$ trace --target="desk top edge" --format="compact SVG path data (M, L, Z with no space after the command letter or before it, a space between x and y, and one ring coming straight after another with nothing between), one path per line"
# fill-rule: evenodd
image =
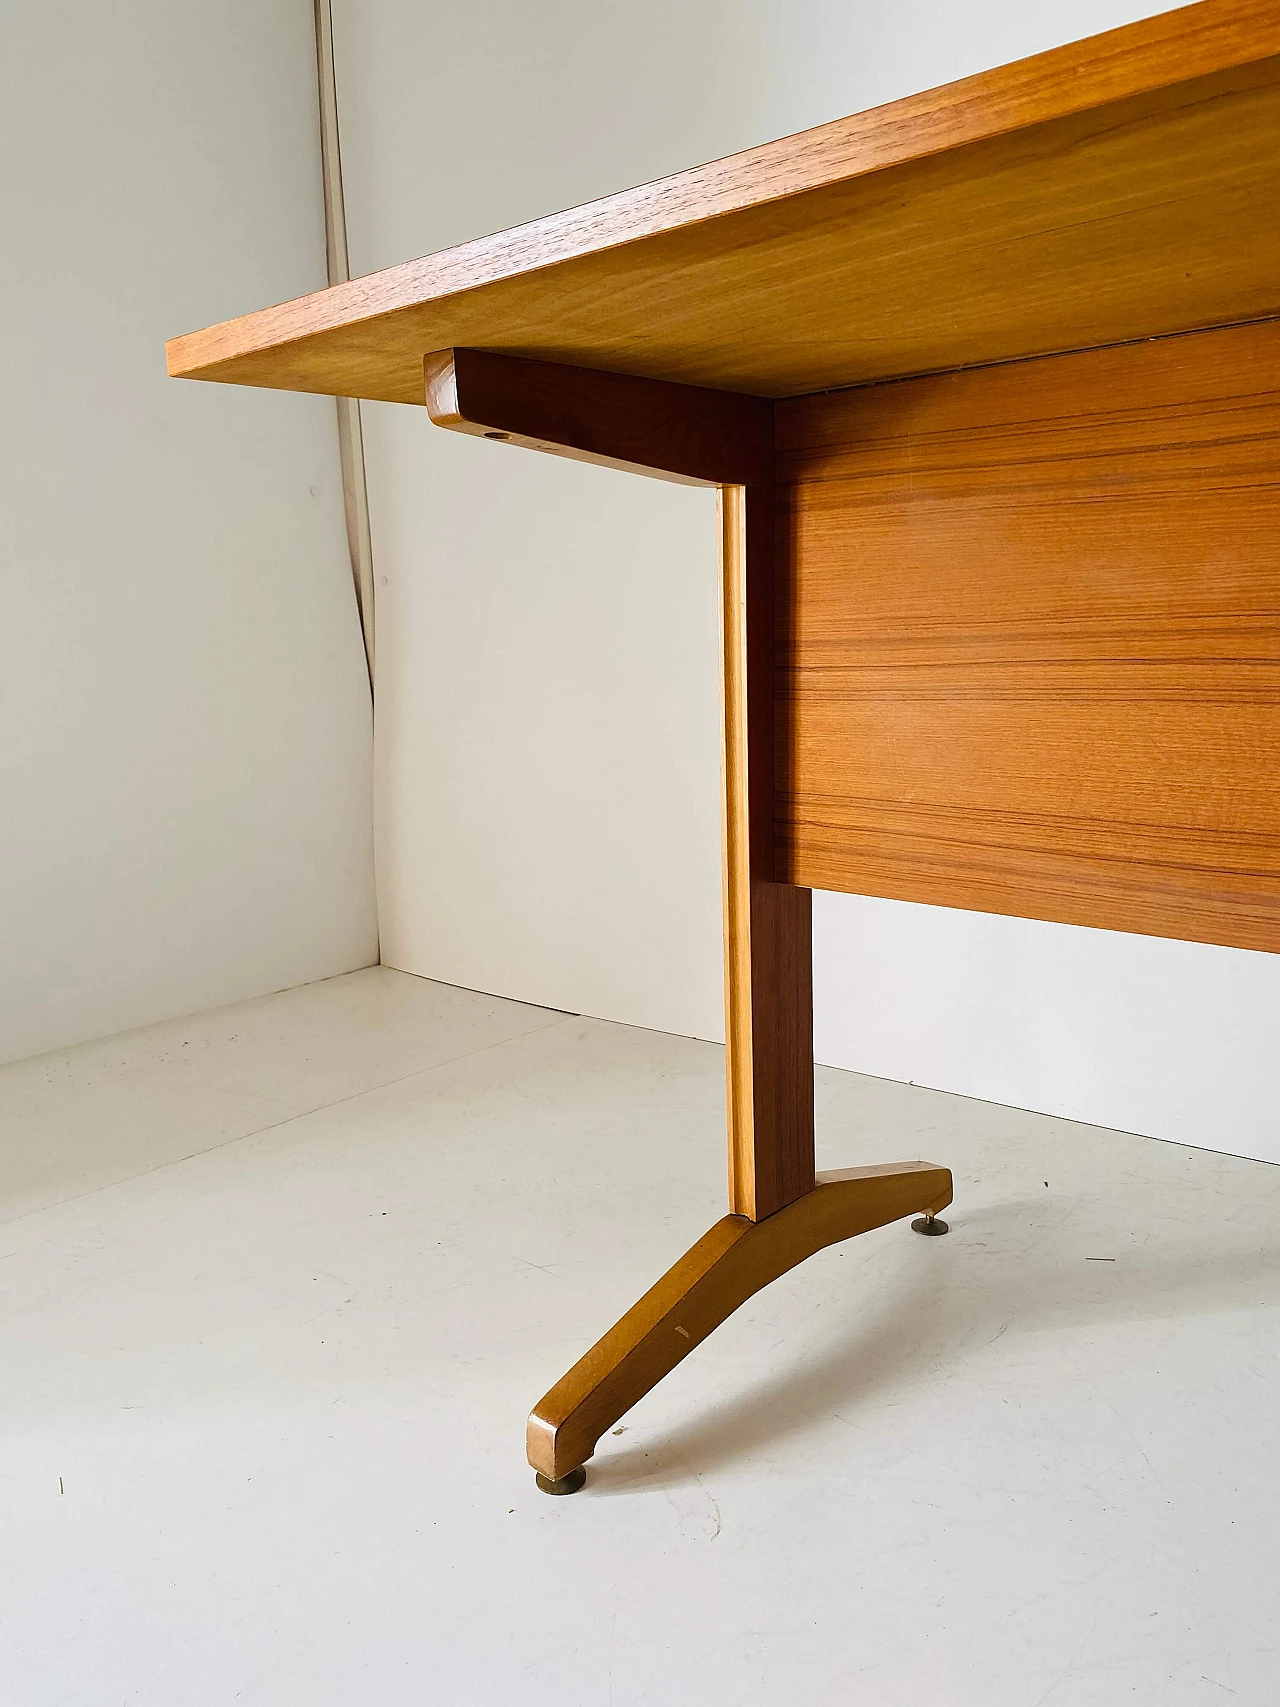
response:
M560 265L800 197L813 191L1131 99L1139 98L1280 56L1280 4L1275 0L1199 0L1187 5L556 213L267 308L257 310L169 340L166 351L170 376L271 385L271 353L339 329L375 324L501 281L551 271Z

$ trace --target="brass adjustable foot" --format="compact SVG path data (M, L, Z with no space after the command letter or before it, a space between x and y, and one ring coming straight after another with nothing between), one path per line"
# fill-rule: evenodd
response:
M542 1492L552 1495L568 1495L577 1492L584 1486L586 1479L586 1472L584 1467L579 1466L557 1479L550 1478L540 1472L536 1473L536 1484Z
M914 1232L926 1236L939 1236L947 1234L949 1230L949 1224L934 1214L926 1214L912 1221L911 1227Z

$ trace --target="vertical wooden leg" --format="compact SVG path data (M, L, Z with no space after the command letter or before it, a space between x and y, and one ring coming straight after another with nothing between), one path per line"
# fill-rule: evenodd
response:
M731 1213L759 1222L813 1189L814 1180L812 1016L811 892L773 881L775 559L772 488L763 485L720 488L723 757L722 785L729 1195Z
M567 1495L584 1485L583 1465L605 1431L745 1299L814 1251L920 1211L922 1232L946 1231L936 1214L952 1197L948 1170L920 1162L858 1168L815 1180L813 1130L811 894L779 881L774 857L775 749L774 702L780 592L774 524L774 417L768 400L478 351L443 350L425 358L427 404L433 420L449 429L511 441L546 451L720 487L724 895L730 1211L542 1398L529 1418L526 1451L544 1491Z

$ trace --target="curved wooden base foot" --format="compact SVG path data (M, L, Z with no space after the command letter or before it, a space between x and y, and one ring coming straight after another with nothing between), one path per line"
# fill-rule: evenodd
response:
M543 1476L556 1482L588 1460L602 1434L751 1295L820 1249L910 1214L934 1214L952 1202L951 1172L921 1161L820 1173L814 1189L761 1222L730 1214L714 1225L539 1402L529 1417L527 1436L528 1462Z

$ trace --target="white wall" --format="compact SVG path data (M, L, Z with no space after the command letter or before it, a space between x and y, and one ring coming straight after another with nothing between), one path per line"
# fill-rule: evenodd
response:
M553 1005L704 1036L721 1036L713 511L708 495L495 448L433 431L420 410L373 405L365 415L379 603L378 839L384 958L409 970ZM353 269L365 271L1160 10L1119 0L970 1L655 0L640 9L582 0L473 0L466 6L423 6L416 0L338 0L339 94ZM1278 1160L1280 958L841 896L819 896L816 912L816 1053L827 1062Z
M311 0L119 0L101 7L56 0L6 0L0 12L0 155L7 185L0 206L0 357L5 379L0 441L0 1060L344 971L376 959L370 828L371 762L368 693L345 546L332 404L326 401L167 380L164 338L325 282Z

